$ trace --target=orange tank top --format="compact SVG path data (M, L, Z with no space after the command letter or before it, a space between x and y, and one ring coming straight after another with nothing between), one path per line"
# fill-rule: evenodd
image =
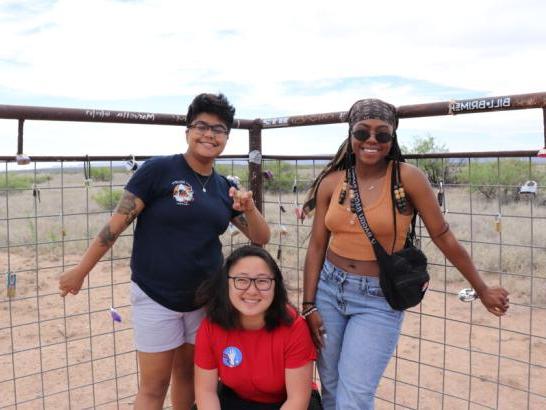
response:
M325 225L331 233L329 246L332 251L341 256L349 259L366 261L377 260L371 244L364 232L355 214L348 210L348 199L342 206L338 202L339 195L343 184L342 178L333 193L325 218ZM394 232L394 226L392 206L391 185L392 161L389 161L380 196L375 203L364 206L364 212L369 225L376 238L389 254L393 246ZM396 210L397 233L394 248L395 252L403 248L413 214L403 215ZM362 202L366 203L365 195Z

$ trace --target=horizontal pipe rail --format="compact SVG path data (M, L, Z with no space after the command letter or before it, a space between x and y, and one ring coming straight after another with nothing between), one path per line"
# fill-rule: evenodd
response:
M120 111L97 109L83 109L6 105L0 105L0 118L7 119L20 119L62 121L99 122L144 124L169 125L185 125L185 116L177 114L166 114L146 112ZM459 100L454 100L432 103L398 106L398 111L400 118L407 118L461 114L481 112L538 108L546 108L546 92L533 93ZM260 120L263 128L280 128L294 126L301 126L342 123L346 121L347 111L305 115L270 118ZM256 120L240 119L234 119L233 128L251 129L255 124Z
M147 112L121 111L99 109L81 109L54 107L46 107L11 105L0 105L0 119L22 119L35 120L58 121L93 122L116 123L163 125L181 126L186 125L186 116L178 114L171 114ZM253 125L253 120L243 120L235 119L233 123L233 128L249 129Z
M482 112L526 109L546 107L546 92L494 97L482 97L473 99L459 100L454 100L441 102L401 106L397 108L398 114L400 118L408 118L462 114ZM277 128L326 124L341 123L346 122L347 111L337 112L272 118L262 119L263 128Z
M520 150L518 151L495 151L473 152L450 152L417 154L407 154L403 156L407 159L425 159L458 158L488 158L497 157L501 158L520 157L533 157L538 154L538 150ZM32 162L71 162L94 161L126 161L133 158L132 156L32 156ZM332 159L333 155L302 155L298 156L280 155L263 155L261 160L273 160L296 161L305 160L309 161L316 160L328 160ZM237 160L248 161L248 154L242 154L240 155L224 155L219 157L217 161L226 160ZM14 156L0 156L0 161L9 162L15 162ZM143 155L139 156L133 156L135 160L142 161L150 158L150 155Z

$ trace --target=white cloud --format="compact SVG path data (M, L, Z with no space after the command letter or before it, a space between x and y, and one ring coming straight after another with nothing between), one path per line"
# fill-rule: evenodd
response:
M108 101L129 100L193 95L203 91L231 90L240 118L265 117L346 110L354 100L367 96L380 97L397 105L433 102L439 97L420 81L449 89L468 90L469 96L518 94L545 90L546 31L542 16L546 15L546 3L539 0L508 1L504 0L461 1L448 4L436 1L294 1L280 0L274 3L236 1L183 2L176 0L123 1L105 0L36 1L10 2L0 6L0 93L6 89L6 96L0 95L0 102L33 105L57 105L63 97L72 106L89 107L101 102L108 108ZM451 121L445 118L413 120L416 129L442 136L447 123L456 132L486 135L492 124L481 113L468 122ZM351 88L327 88L321 93L292 93L286 83L326 84L348 78L367 78L375 76L406 78L407 82L371 82ZM155 131L156 127L123 127L110 132L104 127L101 135L116 135L121 128L133 135L170 134L156 148L172 149L176 140L169 131ZM533 114L518 114L516 124L505 124L505 130L541 128ZM51 140L65 135L64 127L26 125L29 138L34 132L55 133ZM314 127L313 133L325 135L316 152L332 151L330 128ZM96 127L88 124L73 124L67 127L91 138ZM108 142L101 150L124 150L127 145L106 137ZM72 153L80 150L67 135L63 148ZM264 147L278 153L282 148L273 142L264 143ZM182 100L169 111L176 112L189 101ZM138 110L158 111L152 103ZM0 153L10 148L2 141ZM52 149L51 143L45 145L39 149ZM309 131L293 130L307 136Z

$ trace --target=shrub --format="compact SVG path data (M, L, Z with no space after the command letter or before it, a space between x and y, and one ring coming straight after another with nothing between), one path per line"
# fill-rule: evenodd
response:
M241 185L246 186L248 185L248 164L220 164L215 166L215 171L220 174L226 176L236 176L240 178Z
M93 199L102 209L110 211L114 209L121 198L123 193L123 189L112 189L111 191L109 187L104 187L94 195L93 194Z
M437 184L440 182L449 183L454 182L454 174L448 165L449 165L448 159L419 159L417 164L427 175L432 184ZM429 135L426 137L420 137L416 136L411 147L400 146L403 154L411 154L444 153L449 151L444 145L437 145L433 137Z
M262 171L265 172L269 170L272 174L272 178L263 177L263 187L265 191L274 192L291 192L293 188L296 175L296 166L288 162L281 161L277 163L277 161L264 161ZM249 189L248 174L248 165L230 165L222 164L215 167L216 172L226 176L231 175L240 177L241 184ZM303 174L310 174L313 169L302 166L298 166L298 179L297 188L299 192L305 192L310 186L312 181L308 181L308 177L303 178Z
M13 172L9 172L6 179L6 173L0 173L0 190L10 190L31 189L34 184L39 184L51 180L52 177L49 175L36 175L36 179L33 174L18 174Z
M90 173L91 178L95 181L101 181L108 182L112 180L112 172L111 168L107 167L97 167L95 168L91 167Z
M281 161L276 165L272 171L273 177L270 179L264 179L264 189L268 191L279 192L288 192L292 191L294 186L294 182L296 178L296 167L290 163ZM301 181L298 181L298 191L305 190L307 186L303 187Z
M492 200L498 198L503 204L512 201L519 201L520 197L519 192L519 187L529 178L529 163L527 160L513 159L502 159L499 164L498 160L474 161L461 167L457 176L457 182L460 183L470 184L473 191L478 191L488 200ZM534 173L533 178L542 186L546 181L546 171L537 168Z

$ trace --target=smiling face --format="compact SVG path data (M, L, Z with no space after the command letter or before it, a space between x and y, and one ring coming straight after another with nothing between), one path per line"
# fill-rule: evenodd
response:
M358 122L354 124L351 130L351 136L350 140L352 149L355 155L356 161L366 165L374 165L383 160L388 154L392 145L392 139L387 142L379 142L387 139L386 134L393 135L393 129L391 125L383 120L375 119L366 119ZM370 136L366 140L361 140L366 134ZM361 138L360 140L356 136Z
M228 134L216 133L210 128L221 127L227 130L226 124L216 114L206 113L199 113L193 120L186 130L186 137L188 146L187 153L195 157L212 160L218 157L223 151L227 142ZM209 127L205 131L201 131L196 125L204 125Z
M237 261L231 268L229 272L229 299L232 305L239 313L240 322L243 328L248 329L259 329L265 325L265 314L273 302L275 290L275 281L273 280L269 289L265 290L259 290L258 288L267 289L267 283L270 279L274 279L274 275L267 264L261 257L255 256L246 256ZM248 281L247 279L254 279L246 290L244 288Z

